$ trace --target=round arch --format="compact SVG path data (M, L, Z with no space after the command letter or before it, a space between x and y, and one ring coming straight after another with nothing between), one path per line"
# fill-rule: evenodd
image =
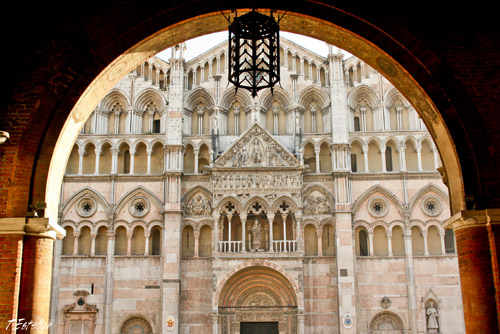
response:
M326 12L323 14L315 8L318 18L301 14L292 10L302 11L291 7L281 22L281 30L299 33L325 41L333 45L342 45L343 48L362 59L376 70L384 74L418 110L434 139L440 152L448 178L458 181L449 184L452 214L464 208L464 191L462 175L457 153L448 129L432 100L403 66L383 51L391 41L380 41L378 47L361 36L370 34L358 27L352 31L341 27L342 23L350 27L353 21L368 29L367 24L355 16L349 15L335 8L319 4L311 4L312 7L318 6ZM152 28L150 36L141 40L107 65L83 93L69 115L56 143L48 173L45 195L48 206L46 214L54 220L57 216L57 205L64 168L60 162L66 160L72 148L65 143L74 142L80 128L98 103L119 79L131 71L136 65L169 46L177 44L187 39L201 35L226 29L227 22L214 5L213 12L195 16L194 14L182 15L170 21L172 25L162 29ZM327 21L320 21L321 17L333 17L337 18L339 26ZM409 66L416 60L412 54ZM373 33L373 27L369 27L369 31ZM191 6L188 2L184 6ZM187 13L191 12L182 8Z

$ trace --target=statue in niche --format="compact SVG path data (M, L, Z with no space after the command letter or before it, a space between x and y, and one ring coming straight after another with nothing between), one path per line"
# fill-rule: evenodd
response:
M263 155L262 146L260 142L256 139L254 139L251 145L250 151L250 155L251 161L255 164L261 164Z
M259 219L257 217L251 228L252 238L252 250L257 250L261 248L262 227L262 224L261 224Z
M198 194L189 201L186 207L186 213L189 215L199 216L202 215L210 215L211 213L211 207L209 202L200 194Z
M439 333L439 329L438 318L439 316L437 310L434 306L434 302L432 300L427 308L426 313L428 317L427 326L427 333Z

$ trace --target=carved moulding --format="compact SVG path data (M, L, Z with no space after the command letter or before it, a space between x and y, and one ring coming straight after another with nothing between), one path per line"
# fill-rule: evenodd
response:
M214 164L216 168L226 167L299 167L299 161L268 132L258 123L254 123L251 127L216 160Z

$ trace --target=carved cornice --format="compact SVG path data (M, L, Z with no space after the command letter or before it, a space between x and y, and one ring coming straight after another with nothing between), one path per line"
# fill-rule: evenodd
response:
M487 209L483 210L469 210L463 211L454 215L448 219L443 224L445 228L451 228L455 230L472 227L486 227L487 225L500 224L500 209Z

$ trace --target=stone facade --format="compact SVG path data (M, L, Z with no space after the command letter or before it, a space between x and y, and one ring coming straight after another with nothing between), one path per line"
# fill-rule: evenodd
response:
M280 333L465 333L454 235L442 226L449 217L448 191L436 169L441 165L433 141L413 107L387 80L355 56L347 59L330 45L326 59L287 40L281 39L281 86L252 98L249 93L227 85L227 42L187 62L183 58L184 44L173 47L170 61L152 58L122 79L98 106L85 125L69 157L60 203L60 224L66 231L66 237L55 245L51 318L53 333L207 333L240 333L244 323L275 322Z

